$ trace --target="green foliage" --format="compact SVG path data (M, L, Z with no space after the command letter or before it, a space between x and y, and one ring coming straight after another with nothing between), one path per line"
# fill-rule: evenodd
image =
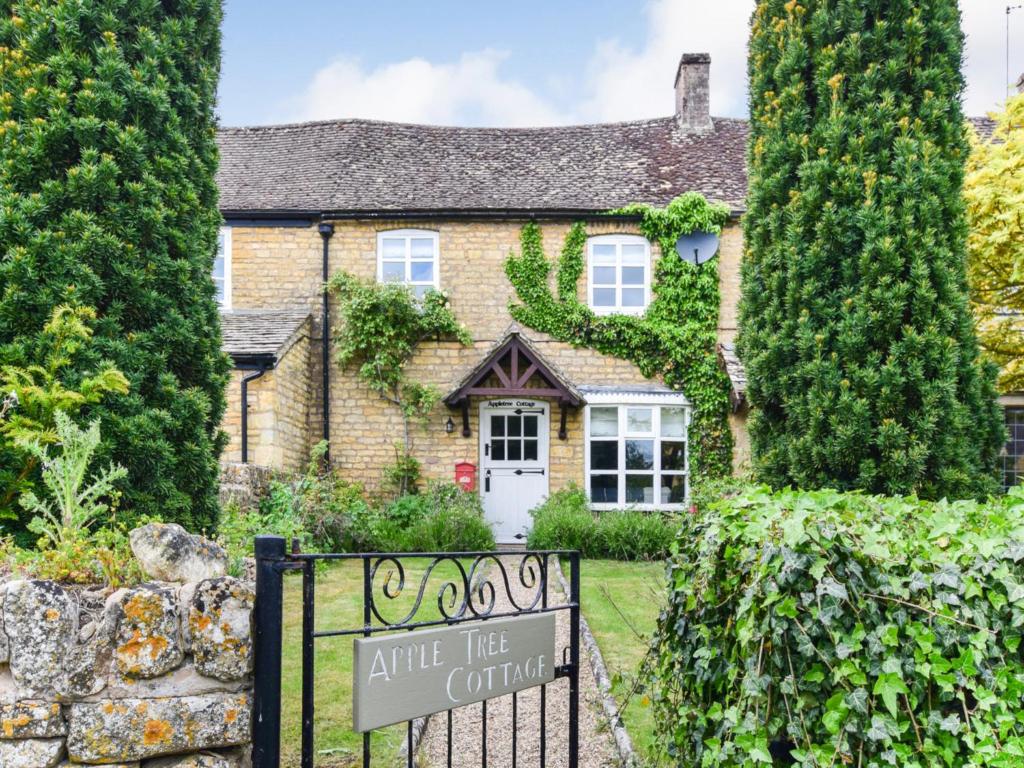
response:
M128 393L128 383L122 373L108 363L101 363L95 373L82 372L76 365L82 351L90 346L95 313L92 309L62 305L54 310L38 338L34 351L40 362L22 367L8 364L0 367L0 390L5 396L5 407L0 415L0 519L16 519L15 503L19 495L32 487L39 458L23 446L27 444L50 445L58 440L55 414L60 411L72 418L85 406L100 402L109 395ZM73 389L66 384L66 378L78 379Z
M508 257L505 268L519 301L510 305L510 313L520 323L575 346L586 346L605 354L632 361L646 377L662 376L669 387L683 391L694 404L690 444L690 465L695 477L726 475L731 471L731 434L728 428L728 382L717 361L716 338L719 304L717 258L697 268L674 256L677 237L695 231L720 232L728 218L728 208L709 204L701 194L687 193L673 200L664 210L637 204L612 213L638 216L642 233L670 256L658 259L653 276L653 301L643 316L615 315L599 316L578 299L577 286L584 271L586 236L585 224L577 222L569 229L556 270L557 297L549 289L552 264L544 254L539 226L531 222L522 228L520 254Z
M932 502L831 491L773 493L759 486L685 518L669 563L669 604L660 618L650 673L656 717L669 754L676 765L727 766L768 765L902 767L1019 766L1024 754L1024 671L1020 629L1024 612L1024 494L1017 490L988 502Z
M583 557L632 561L658 560L667 556L678 526L677 517L655 512L642 512L633 510L592 512L585 491L571 485L549 496L543 504L531 511L533 525L526 545L531 549L556 549L579 550Z
M152 0L8 0L0 17L0 281L0 364L24 368L38 360L39 331L56 306L95 306L97 319L91 344L83 346L63 382L71 388L109 361L130 381L131 393L91 405L87 416L101 419L104 440L99 455L127 467L123 508L134 517L159 514L194 531L213 525L217 512L218 456L225 439L219 431L229 364L223 353L211 274L220 219L214 175L217 162L214 108L219 69L221 4L218 0L169 3Z
M749 64L751 104L748 193L738 346L748 374L748 399L754 407L750 428L756 473L774 487L862 489L882 493L916 493L927 498L983 496L996 488L995 465L1004 436L991 365L982 365L965 288L966 223L961 192L968 147L960 101L962 41L957 0L886 4L816 0L759 0L752 22Z
M1024 94L1006 100L1005 110L995 115L996 126L991 138L984 141L974 137L965 180L964 192L970 229L968 239L968 276L973 310L979 326L979 340L984 350L1001 366L1000 385L1004 391L1024 390L1024 336L1021 332L1019 317L1024 308L1024 219L1019 212L1024 206Z
M465 345L473 343L469 333L455 318L450 309L447 296L439 291L430 291L419 301L408 287L400 284L360 280L344 272L339 272L330 281L327 289L337 297L339 304L339 322L334 333L337 361L342 368L356 367L358 377L381 397L399 409L403 420L404 440L390 478L400 495L412 490L419 473L418 463L412 457L411 422L424 422L438 401L439 395L434 388L409 379L405 371L419 344L428 340L454 339Z

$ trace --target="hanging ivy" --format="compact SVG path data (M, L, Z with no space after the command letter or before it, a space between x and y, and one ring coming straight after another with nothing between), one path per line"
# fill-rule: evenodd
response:
M586 227L581 221L571 225L556 266L543 252L540 228L533 221L522 227L520 255L510 254L504 267L519 299L510 303L510 312L517 322L562 341L633 362L645 377L661 376L670 388L684 392L694 405L690 434L690 467L695 479L728 475L731 470L732 439L728 426L728 380L717 361L716 346L720 298L718 286L717 256L699 268L673 256L678 237L697 231L720 233L730 214L725 206L710 204L700 193L687 193L674 199L665 209L636 204L609 213L638 216L640 231L670 257L659 258L653 273L653 300L643 316L614 315L598 316L578 298L578 285L585 268ZM557 294L552 294L550 278L553 267Z

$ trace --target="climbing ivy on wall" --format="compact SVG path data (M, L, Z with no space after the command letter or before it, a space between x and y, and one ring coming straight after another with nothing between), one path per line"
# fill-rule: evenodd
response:
M685 193L663 208L635 204L609 213L639 216L639 230L667 256L658 260L654 268L652 302L643 316L616 315L598 316L578 298L578 283L584 273L587 233L582 221L571 225L556 265L544 255L539 225L531 221L522 227L520 255L510 254L504 267L519 299L510 303L510 312L517 322L562 341L634 362L645 377L661 376L669 387L684 392L694 405L690 434L690 468L695 479L728 475L731 470L732 439L728 426L728 380L717 361L716 336L720 300L716 257L698 268L674 256L677 237L696 231L720 232L730 214L725 206L711 204L699 193ZM551 289L551 272L555 269L555 293Z

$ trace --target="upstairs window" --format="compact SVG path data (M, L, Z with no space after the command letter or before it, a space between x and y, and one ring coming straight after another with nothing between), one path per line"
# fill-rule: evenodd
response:
M417 298L423 298L427 291L438 288L439 237L436 232L417 230L397 230L378 233L378 283L399 283L409 286Z
M215 286L216 300L221 309L229 310L231 306L231 237L232 231L230 227L221 227L218 234L217 249L213 266L212 277Z
M589 305L598 314L642 314L650 302L651 282L650 245L644 237L629 235L609 235L594 237L588 240L588 263Z

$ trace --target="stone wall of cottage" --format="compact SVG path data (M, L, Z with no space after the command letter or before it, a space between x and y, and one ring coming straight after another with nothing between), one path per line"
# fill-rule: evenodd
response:
M15 580L0 584L0 765L4 768L51 768L55 766L106 765L130 768L241 768L248 765L251 731L252 649L251 618L254 599L253 585L224 575L226 557L219 547L172 526L149 526L132 533L133 548L140 540L150 558L147 563L162 580L115 591L64 586L51 581Z
M440 288L447 292L455 316L466 325L475 341L471 348L447 342L424 344L408 368L411 376L446 393L502 337L512 321L507 308L515 293L504 273L503 263L511 251L518 251L522 221L468 221L424 222L339 220L330 243L331 271L344 270L369 280L376 277L378 232L395 229L418 228L438 232ZM235 227L232 238L233 309L309 308L319 317L322 241L315 226L301 228ZM352 479L378 489L382 468L395 461L395 443L403 439L401 418L395 408L368 390L354 375L334 367L331 376L331 459ZM425 478L452 479L456 461L478 462L478 401L470 409L471 438L461 437L461 415L439 404L425 425L412 427L414 454L422 461ZM574 348L528 329L522 329L547 359L556 365L577 385L623 385L647 383L634 364L584 348ZM550 460L551 490L584 480L582 413L569 411L567 441L558 440L558 409L554 407L551 419ZM735 332L742 234L737 225L731 225L722 236L721 285L723 300L719 337L730 340ZM308 374L312 381L306 421L311 444L321 435L320 328L315 323L311 330ZM544 247L550 258L558 257L571 221L541 224ZM634 224L605 220L588 222L588 234L640 234ZM227 460L237 460L237 427L231 421L238 402L231 404L225 426L233 437ZM458 424L454 434L445 433L445 424L450 416ZM249 459L259 463L266 454L256 453ZM651 256L659 258L659 249L654 243ZM250 431L250 450L258 449ZM580 296L585 299L585 281L581 281ZM259 381L251 393L268 385ZM231 384L236 391L239 372ZM263 409L263 400L253 406Z

